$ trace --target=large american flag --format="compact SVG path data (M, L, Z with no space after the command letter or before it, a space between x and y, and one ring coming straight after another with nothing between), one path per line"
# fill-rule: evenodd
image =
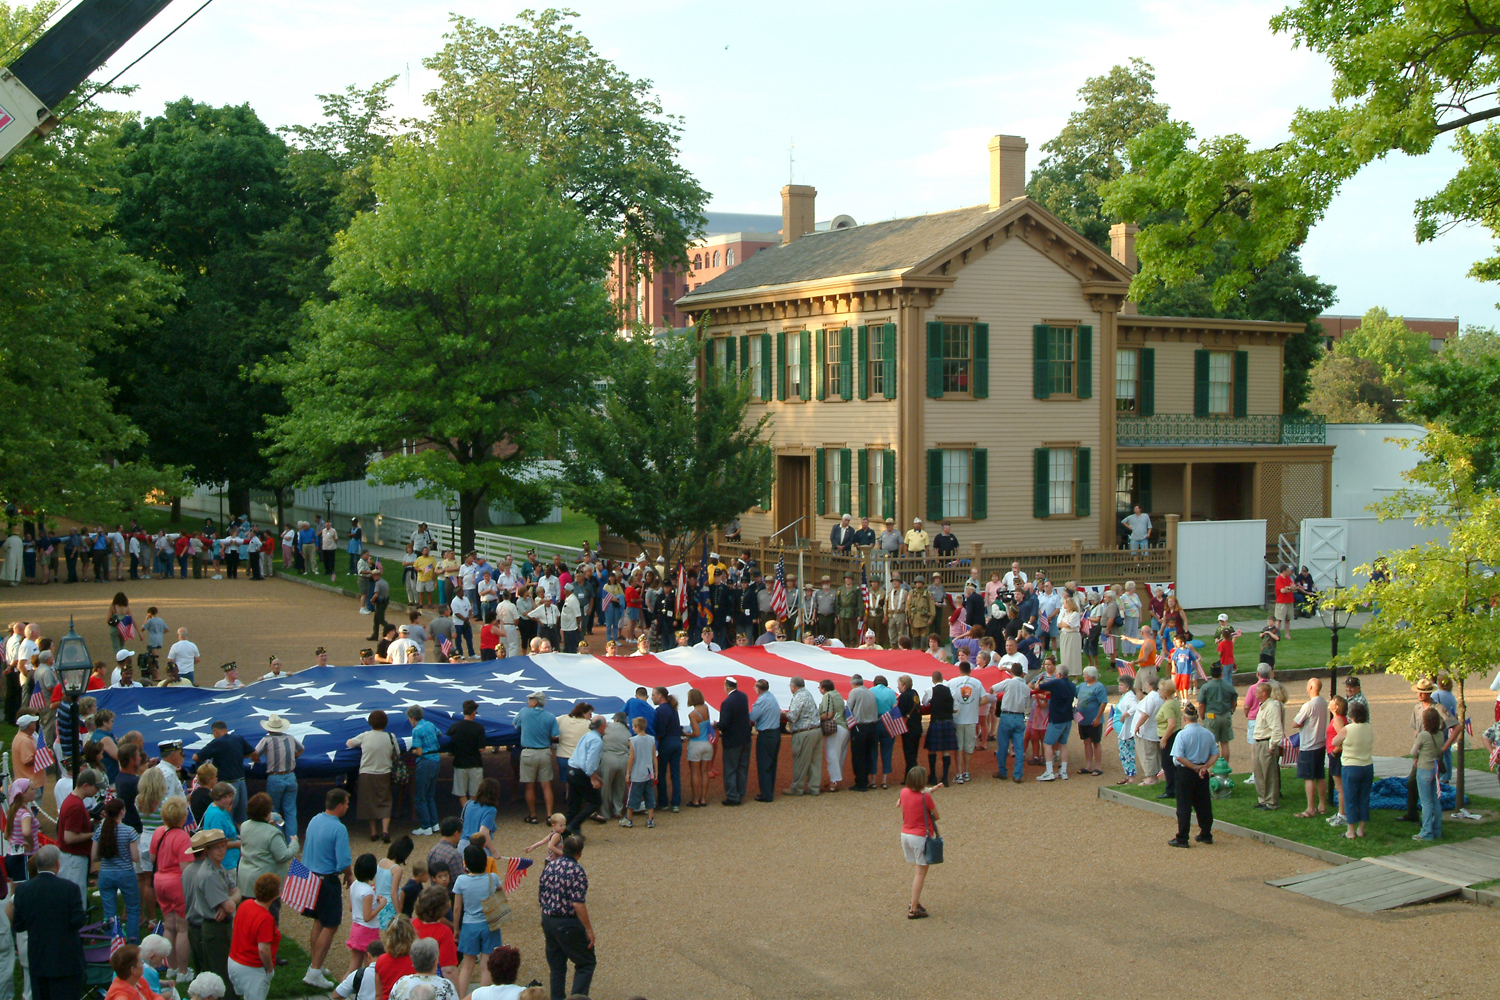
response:
M771 605L772 613L779 619L784 619L787 614L787 605L788 601L786 587L784 567L784 553L778 559L772 588Z
M508 895L515 892L519 887L528 870L534 862L528 858L504 858L506 871L502 884L502 891Z
M282 886L281 897L286 905L299 912L311 909L315 905L320 888L321 880L315 875L298 859L294 858L291 862L287 876Z

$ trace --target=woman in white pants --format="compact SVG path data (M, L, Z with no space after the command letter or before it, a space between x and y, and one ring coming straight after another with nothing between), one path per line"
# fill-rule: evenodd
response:
M830 679L824 679L819 683L822 695L819 707L820 718L825 724L824 755L829 777L828 791L835 792L839 790L838 785L843 777L842 768L844 752L849 741L845 702ZM833 733L827 733L829 720L833 723Z

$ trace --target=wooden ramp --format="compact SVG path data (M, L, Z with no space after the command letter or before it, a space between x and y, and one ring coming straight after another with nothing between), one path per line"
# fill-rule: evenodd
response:
M1442 845L1379 858L1369 858L1317 872L1267 882L1297 893L1364 912L1370 912L1438 900L1459 894L1463 888L1478 883L1500 878L1500 836Z

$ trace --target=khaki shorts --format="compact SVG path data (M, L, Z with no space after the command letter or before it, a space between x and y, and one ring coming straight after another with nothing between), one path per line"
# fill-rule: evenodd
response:
M550 782L555 778L555 762L551 751L543 749L522 749L519 768L519 780L523 783Z
M1274 618L1276 622L1289 624L1293 621L1294 603L1290 602L1282 603L1279 602L1275 604L1274 613Z
M1202 726L1210 732L1220 744L1227 744L1233 741L1234 735L1231 716L1203 720Z
M958 751L962 753L973 753L976 745L976 724L970 723L956 725Z
M484 767L455 769L453 770L452 793L455 797L473 797L477 795L480 784L484 777Z
M686 743L687 748L686 755L687 760L692 762L712 760L714 755L714 745L706 741L690 741Z

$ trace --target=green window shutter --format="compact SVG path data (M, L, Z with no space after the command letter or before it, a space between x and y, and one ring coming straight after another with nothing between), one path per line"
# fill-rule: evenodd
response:
M1034 504L1033 517L1046 520L1050 515L1050 449L1037 447L1034 451Z
M927 336L927 394L930 398L939 399L943 397L942 358L942 323L930 322L926 324Z
M750 371L751 350L750 349L750 335L744 335L739 338L739 355L740 371L742 374ZM757 387L751 386L752 393Z
M867 326L862 325L856 328L858 391L858 398L862 400L867 399L869 394L868 375L869 341L869 330Z
M1093 328L1087 325L1080 325L1077 329L1076 347L1077 367L1076 397L1080 399L1088 399L1093 397L1092 377L1093 365Z
M851 483L852 457L852 449L845 448L840 450L840 490L838 514L852 513Z
M1138 351L1138 376L1137 415L1142 416L1154 416L1154 348L1143 348Z
M1034 342L1034 379L1033 394L1036 399L1049 399L1051 384L1049 366L1049 327L1045 324L1038 324L1033 326ZM1038 514L1040 518L1046 514Z
M774 377L774 357L772 351L772 340L769 333L760 334L762 363L760 375L760 399L769 401L772 397Z
M726 381L732 381L736 376L736 339L731 336L724 339Z
M896 324L890 323L883 325L883 349L882 354L884 378L884 396L888 399L896 399L897 391L896 335Z
M707 381L714 369L715 357L715 342L713 338L705 338L703 353L705 369L705 381Z
M1233 366L1233 415L1238 418L1246 417L1248 409L1248 352L1238 351L1234 353Z
M826 449L818 448L816 452L816 512L820 515L826 514L827 499L826 494ZM807 537L814 537L810 529Z
M845 327L840 330L840 355L839 359L840 371L841 398L850 401L853 397L853 336L850 328Z
M976 323L973 328L973 356L972 389L974 398L979 399L989 398L989 326L985 323Z
M886 450L882 452L883 470L882 481L881 518L895 517L896 511L896 454L894 450Z
M987 518L987 488L988 456L987 449L974 449L971 453L971 519L982 520Z
M1089 516L1091 509L1091 495L1090 472L1091 448L1078 448L1075 454L1075 515L1079 517Z
M801 380L800 397L803 401L811 399L812 387L811 331L803 330L798 332L800 340L800 376Z
M818 400L824 400L826 392L825 363L825 349L826 331L819 331L815 339L815 362L813 376L815 383L815 395Z
M785 401L787 397L786 374L785 365L787 354L787 331L780 331L777 335L777 349L775 370L776 390L776 398L781 401Z
M858 485L857 489L858 503L858 516L865 517L871 516L869 490L869 449L860 449L858 453Z
M943 492L942 487L943 452L938 449L928 449L927 454L926 520L934 523L941 520Z
M1134 466L1136 489L1136 503L1140 505L1145 513L1149 513L1153 508L1152 476L1153 466L1146 464Z
M1194 414L1198 417L1207 417L1209 413L1209 390L1210 352L1206 350L1195 350L1194 355Z

